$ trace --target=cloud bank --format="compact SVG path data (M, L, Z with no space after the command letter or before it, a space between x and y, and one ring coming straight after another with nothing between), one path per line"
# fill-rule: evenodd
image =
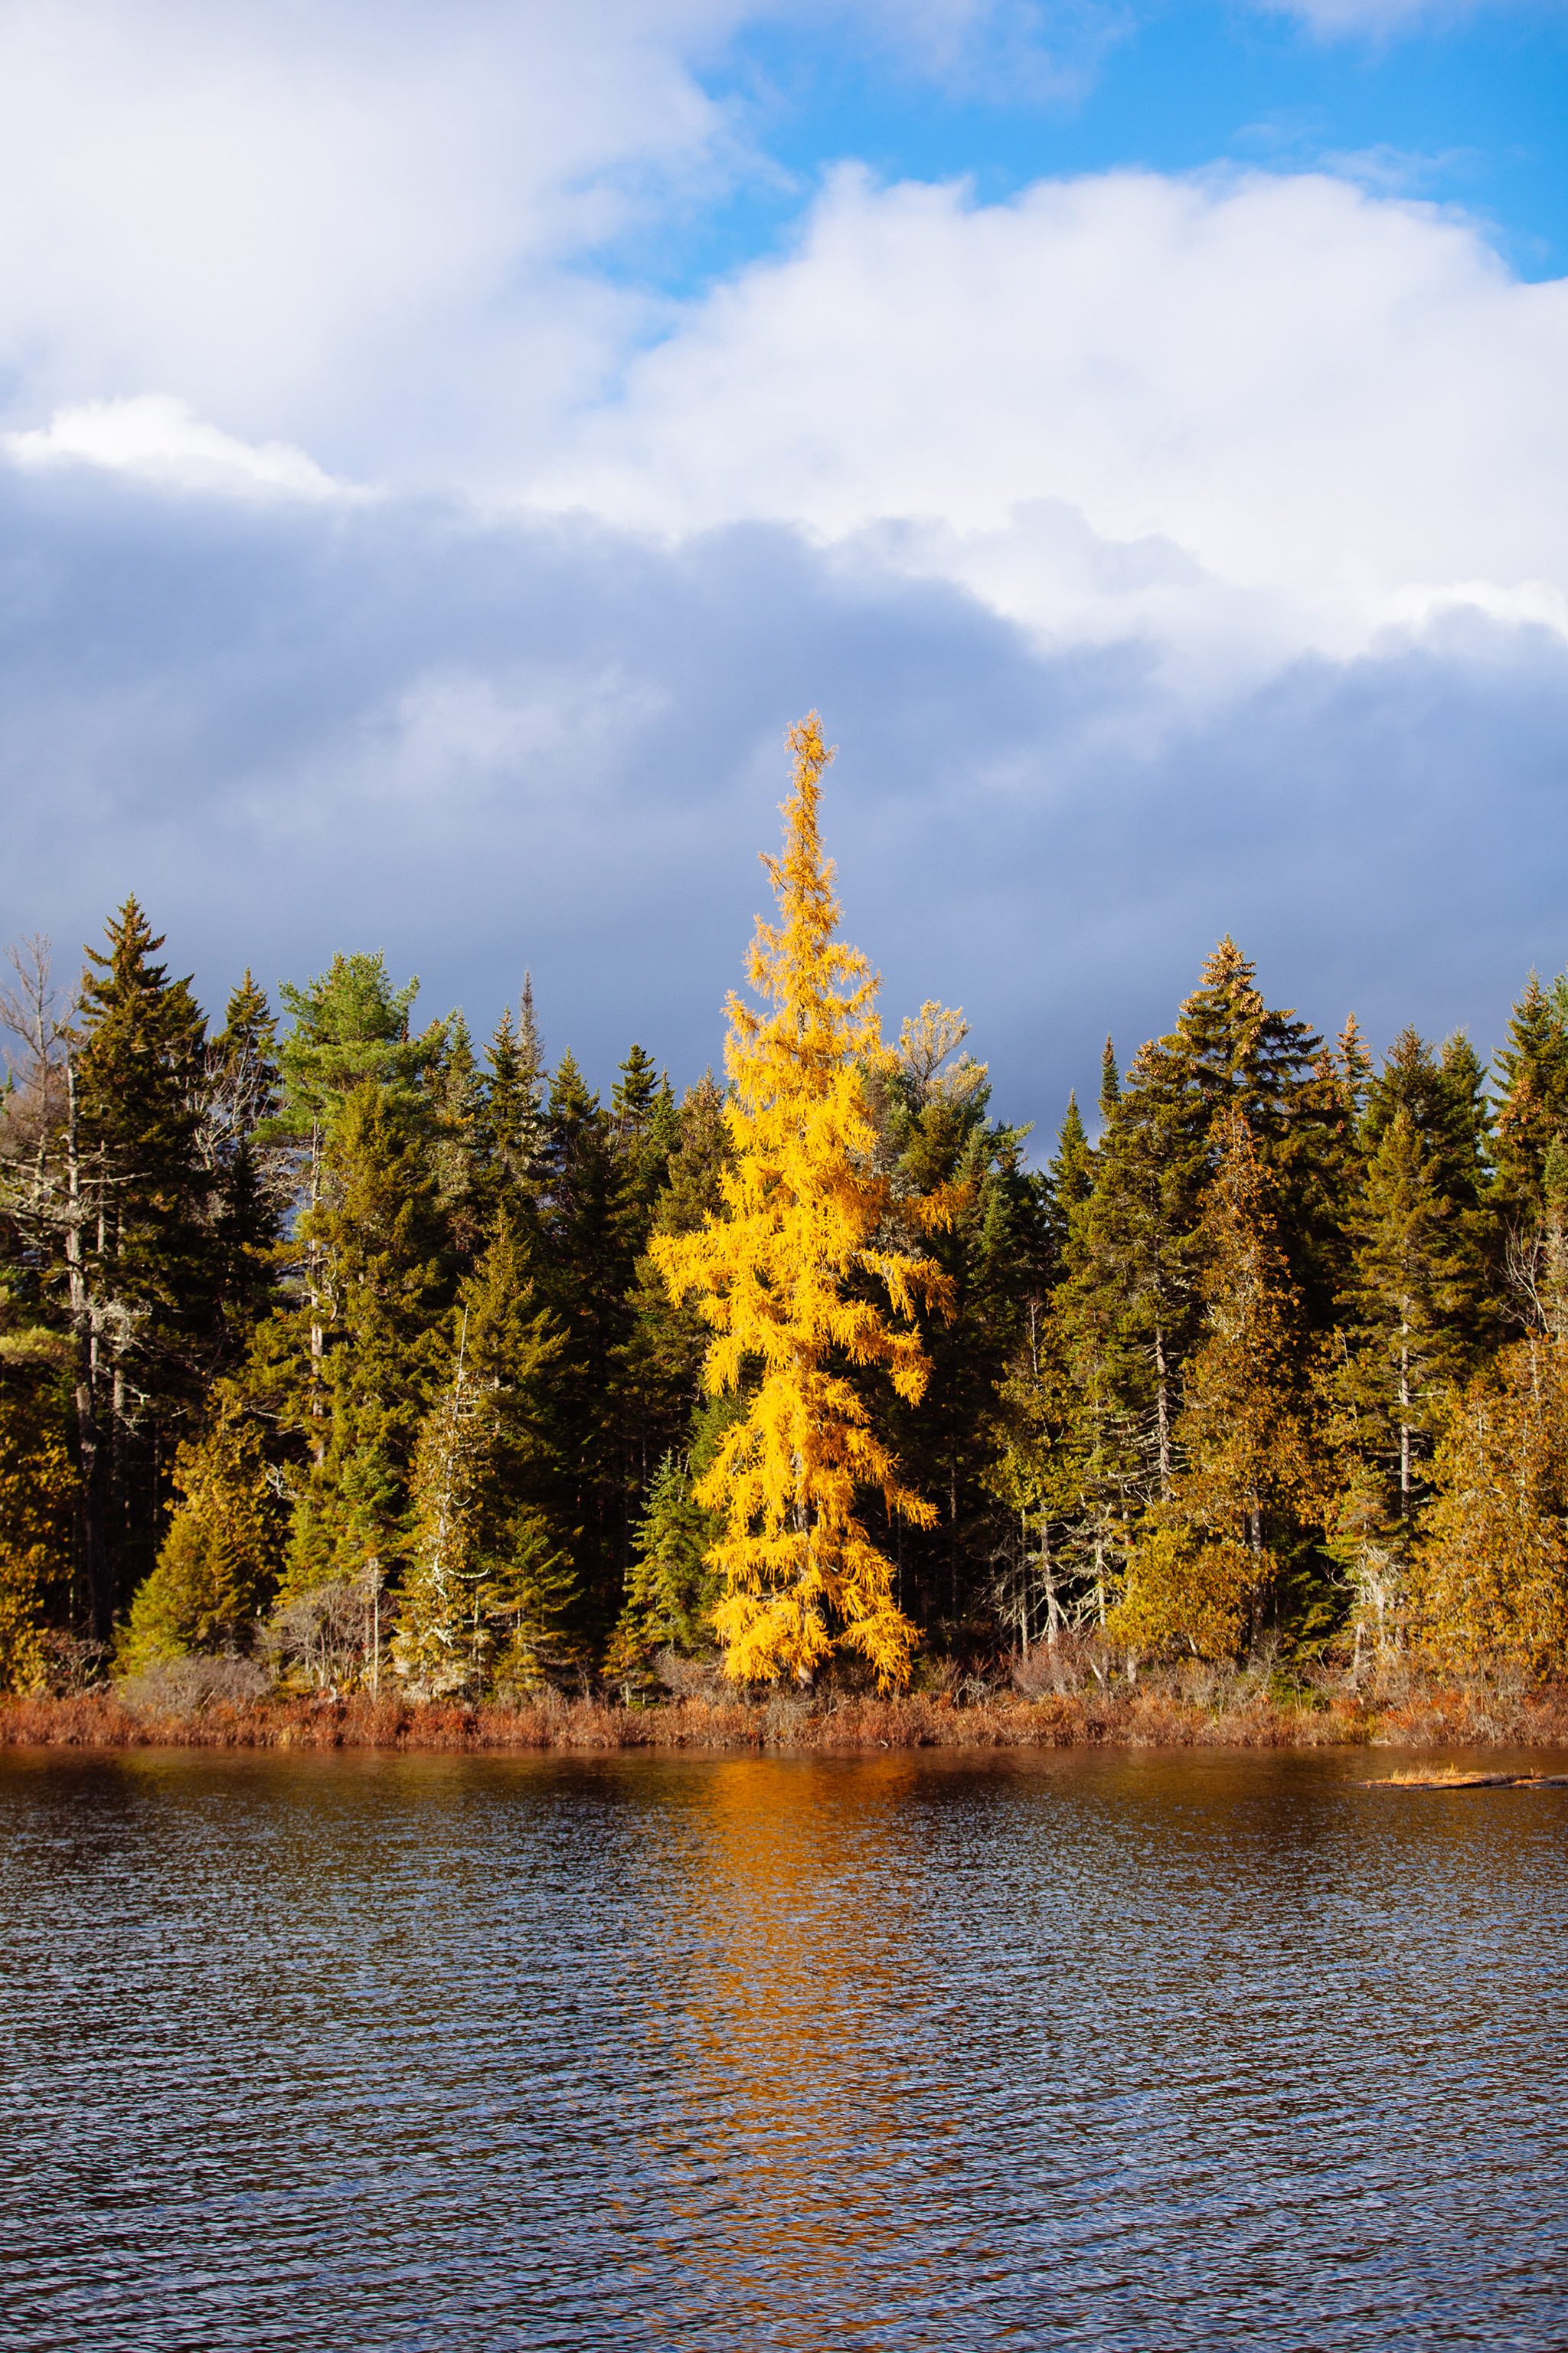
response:
M1335 1025L1352 1005L1384 1040L1405 1018L1493 1039L1529 963L1562 965L1563 722L1568 703L1568 285L1520 283L1470 220L1326 174L1086 173L983 204L965 183L884 185L853 164L799 188L795 232L706 286L636 267L751 185L780 186L752 106L710 70L768 16L736 0L589 0L574 11L464 0L438 18L411 5L198 9L185 0L21 0L0 19L0 204L27 228L0 253L0 766L8 820L0 921L76 943L133 886L216 1002L247 956L269 983L370 944L486 1025L531 965L551 1034L604 1079L634 1035L688 1078L716 1054L784 786L783 728L813 703L845 748L830 806L850 933L885 969L894 1015L934 993L969 1006L1010 1113L1056 1121L1068 1083L1091 1083L1104 1023L1129 1047L1167 1019L1215 935L1236 930L1276 995ZM1009 57L1051 81L1115 36L1118 19L935 0L915 12L823 2L806 14L822 36L974 90Z
M1310 656L1204 710L1179 703L1137 644L1051 649L949 583L850 570L781 525L727 525L668 549L585 521L490 522L433 502L344 507L184 500L54 475L12 479L1 507L0 758L10 818L0 917L12 932L43 922L69 951L128 887L140 892L215 1006L248 959L268 983L321 968L335 946L384 945L398 971L419 970L432 1009L460 998L483 1028L531 966L548 1036L605 1081L635 1036L687 1080L720 1053L722 992L737 981L785 779L784 726L816 702L842 749L828 803L849 933L882 967L892 1017L934 994L969 1008L1009 1113L1055 1124L1069 1085L1091 1086L1106 1024L1126 1050L1167 1019L1213 938L1231 928L1260 960L1270 991L1333 1026L1352 1005L1383 1040L1413 1014L1439 1030L1468 1018L1490 1039L1529 962L1561 962L1568 651L1555 633L1463 616L1394 652L1339 662Z

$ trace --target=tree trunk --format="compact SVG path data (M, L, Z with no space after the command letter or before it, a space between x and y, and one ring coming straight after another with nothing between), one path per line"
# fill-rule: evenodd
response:
M1410 1512L1411 1476L1411 1433L1409 1422L1409 1350L1407 1343L1408 1324L1402 1326L1399 1396L1401 1418L1400 1426L1400 1457L1401 1519L1407 1524Z
M311 1235L308 1259L307 1282L310 1309L310 1413L313 1425L325 1423L325 1408L322 1388L322 1363L324 1349L324 1332L320 1311L319 1264L320 1241L314 1227L321 1197L321 1132L319 1122L312 1121L310 1196ZM327 1441L324 1428L311 1439L311 1455L318 1470L324 1461Z
M1169 1502L1172 1483L1172 1456L1168 1377L1163 1324L1157 1320L1155 1326L1155 1358L1157 1376L1157 1431L1160 1481L1162 1502Z
M72 1329L77 1353L75 1396L79 1451L82 1481L81 1513L85 1567L93 1640L106 1643L112 1634L112 1599L110 1588L102 1512L100 1448L95 1398L96 1350L95 1316L83 1266L81 1228L82 1207L75 1069L68 1064L68 1180L70 1208L65 1231Z

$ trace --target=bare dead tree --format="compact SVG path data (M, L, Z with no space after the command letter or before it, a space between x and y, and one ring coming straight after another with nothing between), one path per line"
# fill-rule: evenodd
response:
M60 993L52 981L52 945L47 934L36 934L7 946L3 954L15 979L0 985L0 1045L8 1074L4 1126L7 1158L29 1156L39 1162L66 1118L66 1072L74 1000L60 1006Z

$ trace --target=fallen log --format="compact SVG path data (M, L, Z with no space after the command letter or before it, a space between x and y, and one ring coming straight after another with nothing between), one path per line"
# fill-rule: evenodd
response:
M1395 1775L1361 1781L1358 1785L1367 1788L1384 1789L1455 1791L1487 1788L1568 1788L1568 1775L1530 1775L1474 1773L1435 1776Z

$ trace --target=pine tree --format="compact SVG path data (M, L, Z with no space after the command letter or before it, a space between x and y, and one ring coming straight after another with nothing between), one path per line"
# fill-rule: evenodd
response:
M1511 1013L1507 1045L1496 1054L1496 1153L1499 1203L1506 1222L1521 1233L1539 1219L1546 1156L1554 1139L1568 1128L1568 989L1561 980L1547 989L1531 971L1526 989Z
M1438 1445L1434 1469L1436 1492L1413 1572L1412 1613L1415 1632L1428 1651L1445 1665L1505 1657L1559 1672L1568 1662L1568 1348L1563 1340L1536 1335L1505 1349L1468 1386Z
M1108 1121L1113 1114L1121 1096L1121 1080L1112 1039L1107 1036L1102 1054L1099 1106L1102 1121Z
M954 1630L975 1615L993 1579L997 1537L992 1429L1000 1391L1032 1312L1037 1317L1049 1282L1051 1254L1046 1186L1021 1165L1027 1133L989 1119L989 1072L962 1049L970 1027L962 1013L928 1001L915 1020L905 1022L897 1049L868 1094L883 1134L882 1164L892 1187L887 1236L908 1255L924 1250L941 1277L940 1303L916 1312L916 1327L930 1370L919 1403L891 1403L886 1423L910 1484L940 1502L938 1525L927 1533L889 1526L898 1558L900 1592L910 1591L922 1616L945 1619Z
M104 1640L113 1609L151 1565L161 1528L174 1448L212 1374L219 1312L215 1259L207 1240L214 1179L201 1160L199 1132L205 1064L205 1020L188 986L153 960L163 944L132 896L107 926L107 954L89 949L71 1051L67 1189L91 1215L74 1229L75 1258L67 1270L80 1353L78 1418L86 1514L100 1525L87 1536L95 1631Z
M1180 1419L1187 1370L1210 1330L1207 1255L1215 1240L1203 1220L1233 1116L1244 1119L1267 1184L1271 1218L1306 1333L1328 1327L1344 1257L1337 1213L1354 1130L1343 1074L1294 1013L1268 1008L1249 962L1228 938L1211 955L1172 1033L1140 1049L1108 1110L1095 1157L1093 1189L1074 1218L1052 1303L1051 1353L1076 1383L1081 1401L1071 1445L1083 1474L1082 1514L1070 1544L1090 1570L1098 1597L1127 1561L1142 1515L1172 1502L1184 1470Z
M452 1294L451 1259L423 1106L403 1092L367 1083L344 1100L323 1143L317 1200L300 1221L295 1239L310 1276L297 1306L275 1315L259 1332L250 1380L286 1436L303 1448L309 1460L297 1497L283 1590L289 1597L323 1584L386 1575L405 1547L408 1479L419 1425L446 1366L446 1316Z
M1210 1654L1235 1649L1245 1632L1257 1636L1315 1496L1301 1363L1300 1301L1278 1237L1267 1176L1244 1114L1233 1107L1220 1120L1218 1167L1205 1198L1200 1229L1204 1336L1188 1366L1178 1434L1184 1463L1132 1556L1125 1596L1113 1621L1116 1630L1136 1643L1158 1650L1181 1642Z
M411 1538L393 1650L395 1670L427 1697L462 1691L476 1697L493 1672L515 1688L529 1688L577 1656L565 1628L576 1586L541 1504L552 1491L544 1383L562 1343L536 1302L521 1240L503 1208L494 1240L452 1309L458 1342L449 1380L437 1396L420 1428L410 1488Z
M628 1471L621 1353L630 1338L637 1226L624 1214L623 1176L610 1118L568 1050L556 1069L545 1113L541 1152L540 1275L542 1296L563 1337L552 1380L556 1451L563 1483L554 1508L557 1524L576 1529L573 1561L591 1628L602 1637L615 1619L629 1550Z
M514 1222L534 1220L540 1189L543 1124L545 1053L535 1017L531 977L525 975L519 1022L514 1025L510 1006L504 1011L487 1051L489 1080L486 1094L484 1127L492 1198L505 1201Z
M1038 1630L1053 1648L1074 1607L1074 1586L1089 1584L1099 1613L1104 1615L1107 1526L1096 1482L1106 1454L1092 1385L1082 1390L1061 1356L1066 1320L1052 1314L1050 1296L1028 1303L1028 1326L1001 1388L992 1432L994 1454L986 1482L1017 1521L1016 1559L1004 1619L1016 1627L1026 1651ZM1060 1289L1081 1263L1081 1235L1098 1165L1072 1092L1045 1183L1046 1255L1052 1292ZM1079 1372L1086 1372L1092 1342L1088 1327L1078 1332Z
M410 1034L409 1017L420 986L416 977L395 991L382 953L335 954L328 971L301 987L284 982L279 996L291 1022L278 1049L283 1083L283 1103L276 1125L279 1134L307 1143L314 1132L330 1132L351 1098L366 1085L377 1086L406 1111L419 1099L422 1081L447 1041L441 1025L416 1039Z
M481 1172L486 1143L487 1091L463 1012L460 1008L438 1027L438 1040L425 1079L434 1126L434 1160L441 1198L451 1225L454 1247L466 1257L474 1253L484 1220Z
M212 1209L216 1277L223 1331L222 1368L231 1371L242 1358L255 1326L275 1303L278 1278L277 1260L287 1196L276 1149L260 1142L258 1132L275 1118L281 1098L281 1075L276 1058L275 1025L265 993L247 968L242 983L229 997L224 1029L206 1046L200 1137L201 1155L216 1180Z
M1424 1137L1409 1102L1402 1102L1383 1128L1349 1219L1354 1262L1342 1303L1346 1327L1323 1352L1317 1384L1325 1411L1325 1453L1334 1463L1327 1532L1330 1551L1347 1569L1355 1599L1352 1621L1358 1646L1369 1630L1381 1650L1397 1640L1427 1460L1466 1357L1459 1327L1467 1297L1462 1240L1453 1202L1439 1187L1444 1166L1441 1131Z
M888 1512L930 1525L933 1508L905 1486L852 1374L875 1366L908 1402L922 1395L929 1373L912 1321L919 1300L940 1295L941 1279L931 1262L874 1246L890 1188L867 1167L878 1140L866 1101L864 1068L882 1059L873 981L864 958L838 941L832 865L821 854L817 813L826 753L816 713L789 731L795 768L783 858L765 860L781 914L777 926L759 921L748 966L751 983L776 1009L761 1016L731 996L726 1063L736 1094L727 1114L737 1159L721 1178L728 1214L689 1236L655 1236L651 1253L677 1299L695 1291L714 1335L706 1374L711 1394L742 1393L748 1409L727 1433L697 1500L725 1515L728 1531L712 1554L727 1582L714 1621L736 1680L807 1677L838 1649L860 1652L884 1687L905 1677L913 1630L892 1599L892 1565L872 1543L856 1508L859 1492L879 1488ZM863 1275L876 1277L900 1323L854 1292Z
M1351 1129L1360 1129L1374 1066L1354 1012L1350 1013L1336 1042L1332 1063Z
M420 1427L410 1482L412 1533L392 1654L395 1671L419 1696L440 1698L462 1690L476 1697L484 1682L489 1652L484 1565L479 1546L478 1503L490 1439L489 1401L468 1375L465 1325L451 1385L438 1396Z
M686 1449L693 1419L704 1402L703 1373L709 1330L690 1302L673 1303L645 1242L635 1262L632 1288L627 1300L631 1319L628 1336L619 1350L620 1378L628 1407L629 1434L637 1451L634 1468L636 1492L645 1494L662 1458ZM707 1215L721 1213L721 1173L733 1157L725 1120L723 1093L710 1071L689 1090L675 1117L677 1142L663 1158L665 1180L654 1201L650 1232L677 1235L699 1229Z
M1077 1103L1076 1092L1071 1092L1058 1136L1058 1148L1049 1165L1046 1192L1047 1228L1053 1272L1058 1276L1062 1270L1072 1216L1089 1198L1094 1187L1095 1157Z
M1345 1297L1356 1351L1359 1395L1381 1439L1396 1490L1398 1518L1408 1525L1418 1502L1420 1463L1440 1422L1444 1395L1462 1365L1462 1352L1456 1325L1462 1297L1451 1208L1436 1183L1432 1159L1409 1110L1402 1106L1385 1128L1367 1167L1364 1193L1352 1215L1355 1272Z
M268 1481L259 1431L233 1392L225 1392L213 1424L199 1440L181 1444L174 1472L177 1502L154 1568L137 1590L118 1651L118 1672L134 1673L161 1659L248 1648L253 1626L275 1590L283 1535L281 1505Z
M652 1686L655 1659L661 1651L689 1658L711 1651L714 1641L713 1612L723 1586L709 1557L723 1533L723 1519L698 1501L693 1485L711 1461L720 1435L731 1416L730 1399L710 1400L689 1460L667 1451L648 1488L644 1511L636 1529L636 1547L622 1611L605 1658L605 1679L629 1693Z

